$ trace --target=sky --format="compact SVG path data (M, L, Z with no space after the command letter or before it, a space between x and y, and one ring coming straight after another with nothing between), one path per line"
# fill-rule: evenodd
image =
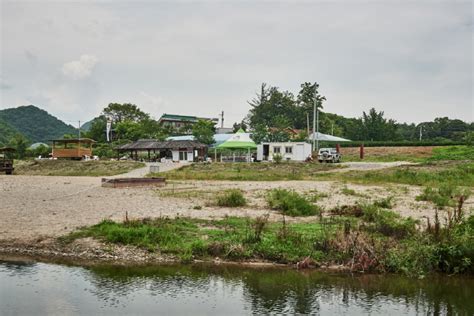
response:
M326 96L325 111L351 117L359 117L372 106L399 122L421 122L444 116L474 122L473 81L473 1L278 1L163 2L155 1L1 1L1 34L0 109L32 104L37 105L70 124L93 119L110 102L134 103L157 119L164 113L217 117L223 110L226 126L243 119L249 111L248 101L252 99L263 82L297 94L302 83L318 81L321 95Z

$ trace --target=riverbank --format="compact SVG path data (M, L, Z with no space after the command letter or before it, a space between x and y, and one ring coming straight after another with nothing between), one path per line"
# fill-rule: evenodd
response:
M301 268L317 268L358 272L393 272L419 277L435 272L454 274L463 273L473 273L472 261L474 250L472 239L474 228L474 216L452 218L450 223L443 228L436 223L424 230L417 229L415 220L402 218L390 211L372 205L357 209L348 209L332 218L303 223L269 222L267 216L254 219L229 217L221 220L203 220L187 218L163 218L126 220L122 223L105 220L98 224L80 229L70 234L54 239L40 239L29 243L0 241L0 252L4 255L24 255L33 257L94 263L109 263L127 265L147 265L151 264L204 262L218 264L231 262L246 265L283 265Z

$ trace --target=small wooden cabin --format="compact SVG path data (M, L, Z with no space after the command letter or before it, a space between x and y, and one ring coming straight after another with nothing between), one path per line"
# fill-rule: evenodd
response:
M60 158L81 159L87 156L92 157L92 147L95 142L94 140L87 138L78 138L74 139L64 139L52 140L52 158Z

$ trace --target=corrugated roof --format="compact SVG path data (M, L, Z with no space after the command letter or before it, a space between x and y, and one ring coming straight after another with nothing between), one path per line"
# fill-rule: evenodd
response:
M166 120L186 121L192 122L196 122L199 120L205 120L216 121L219 119L215 118L209 118L203 117L191 116L172 114L168 114L164 113L160 118L159 121Z
M143 150L166 149L170 149L191 148L202 148L207 147L206 145L196 141L190 140L177 140L161 141L154 139L141 139L131 143L127 144L117 147L118 150Z
M74 143L78 142L91 143L96 143L96 141L92 139L88 138L72 138L68 139L54 139L50 141L59 142L67 142Z

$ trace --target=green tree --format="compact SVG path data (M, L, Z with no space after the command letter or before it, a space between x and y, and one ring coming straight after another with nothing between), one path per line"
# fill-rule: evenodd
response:
M106 118L103 114L101 116L94 118L91 123L90 129L86 132L84 133L84 137L90 138L95 140L96 141L101 143L105 143L106 141Z
M111 118L114 122L118 122L129 121L138 122L149 118L149 114L146 113L139 109L135 104L127 103L119 104L121 103L111 103L103 110L102 114L106 116Z
M257 144L261 143L265 141L268 141L269 134L268 129L265 125L261 124L257 124L253 130L252 129L251 137L253 141Z
M381 140L394 140L396 131L396 124L394 120L388 120L384 118L384 111L376 112L375 108L371 108L368 114L365 112L363 112L362 123L363 121L364 132L365 138L368 140L380 141Z
M297 125L296 123L295 128L301 129L307 127L307 116L309 116L310 124L311 129L314 115L314 98L316 94L316 106L320 111L323 107L323 102L326 101L326 97L321 95L318 90L319 90L319 85L317 82L313 83L309 82L306 82L300 85L300 90L297 97L297 103L298 107L296 111L298 116Z
M209 120L200 120L192 126L192 134L196 140L204 144L209 145L213 144L215 142L214 138L215 130L214 122L213 122Z
M237 123L237 122L233 124L233 133L235 133L240 129L245 130L243 131L247 131L248 127L245 121L243 120L239 123Z
M19 159L23 159L26 155L27 150L29 143L27 138L21 134L15 134L11 140L9 144L9 147L13 147L16 151L16 157Z

